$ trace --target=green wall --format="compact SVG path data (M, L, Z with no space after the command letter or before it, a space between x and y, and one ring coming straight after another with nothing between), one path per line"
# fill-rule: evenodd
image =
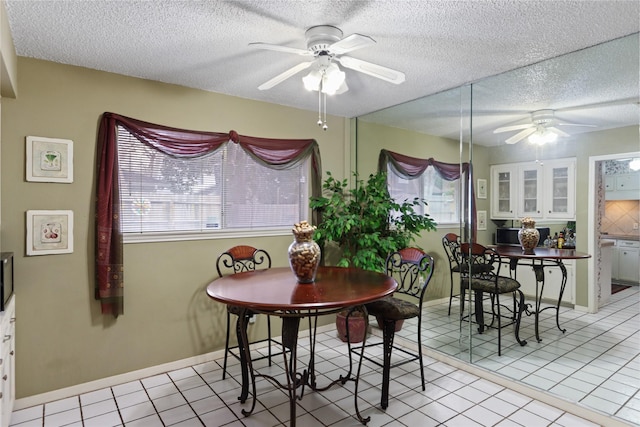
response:
M181 128L223 132L234 130L241 134L263 137L316 139L319 143L324 170L332 170L337 177L344 176L349 156L350 120L329 116L329 130L324 132L316 124L316 113L88 69L19 57L18 62L18 99L2 98L2 143L1 186L2 250L15 252L15 269L17 322L16 342L17 398L25 397L143 368L202 354L224 348L224 306L207 299L204 288L216 276L214 263L218 254L235 244L248 243L269 250L275 266L287 266L286 251L293 237L288 233L278 237L125 244L125 314L117 318L101 315L99 305L93 298L94 212L97 128L101 114L108 111L155 123ZM25 211L33 209L69 209L74 211L74 252L69 254L25 257ZM25 139L27 135L71 139L74 143L74 182L70 184L25 182ZM264 319L262 315L251 328L250 335L265 334Z

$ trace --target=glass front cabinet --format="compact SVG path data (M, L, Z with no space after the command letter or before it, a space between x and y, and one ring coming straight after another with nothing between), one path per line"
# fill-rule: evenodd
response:
M566 159L495 165L491 166L491 219L519 219L525 217L530 217L538 219L560 219L575 220L575 158Z

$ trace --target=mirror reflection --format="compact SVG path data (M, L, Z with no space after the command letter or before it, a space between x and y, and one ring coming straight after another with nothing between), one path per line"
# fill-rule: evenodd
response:
M511 244L520 249L517 237L523 216L532 218L542 235L539 246L564 244L589 258L577 257L539 266L545 280L539 308L555 307L562 289L559 308L540 312L537 341L534 312L542 283L530 265L520 262L514 271L502 265L501 274L515 274L528 305L519 333L528 343L520 347L511 329L503 329L501 356L497 350L497 333L490 328L480 335L474 322L460 321L459 276L454 277L453 291L442 239L447 233L464 234L463 221L455 223L440 222L437 231L426 234L418 243L436 258L436 267L425 310L426 346L442 355L455 357L490 372L626 422L639 423L637 408L637 361L640 355L638 271L640 206L640 174L633 160L640 158L639 125L639 38L636 34L476 82L469 86L448 91L357 118L357 171L371 173L381 148L418 158L431 158L445 162L472 162L478 215L476 241L484 245Z

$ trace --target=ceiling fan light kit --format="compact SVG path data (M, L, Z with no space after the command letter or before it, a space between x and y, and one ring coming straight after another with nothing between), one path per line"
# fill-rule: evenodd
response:
M300 63L269 80L258 87L259 90L267 90L311 66L316 67L302 79L306 89L319 92L319 119L318 124L323 126L324 131L328 128L326 122L326 95L341 94L348 90L346 83L346 73L340 69L336 62L347 68L375 77L394 84L399 84L405 81L405 76L402 72L351 57L343 55L350 52L377 43L370 37L355 33L343 38L343 33L339 28L329 25L319 25L307 29L305 34L307 50L260 42L248 44L256 48L296 54L302 56L313 56L313 60ZM324 121L321 116L324 110Z

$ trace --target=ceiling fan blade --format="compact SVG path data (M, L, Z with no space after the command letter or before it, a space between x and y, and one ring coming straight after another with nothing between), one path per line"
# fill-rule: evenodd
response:
M514 144L520 141L530 135L536 131L536 127L532 127L525 129L515 135L511 137L506 140L505 141L506 144Z
M306 62L303 62L287 70L266 82L258 87L259 90L265 90L269 89L273 87L303 70L309 68L315 61L310 61Z
M523 124L517 125L507 126L496 128L493 132L494 134L516 130L527 129L534 126L534 124L530 123L528 124Z
M335 57L334 59L338 60L343 66L354 70L395 84L399 84L405 81L405 74L399 71L375 64L347 56Z
M370 37L358 34L352 34L336 42L329 46L329 51L334 54L339 55L347 53L352 51L358 49L375 44L376 42Z
M545 129L556 134L559 136L563 137L567 137L571 136L567 133L555 127L551 126L552 127L548 127Z
M597 125L585 124L573 123L559 122L555 124L558 126L570 126L589 127L597 127Z
M291 53L303 56L313 56L313 52L307 50L279 45L272 44L259 42L249 43L249 46L261 49Z

